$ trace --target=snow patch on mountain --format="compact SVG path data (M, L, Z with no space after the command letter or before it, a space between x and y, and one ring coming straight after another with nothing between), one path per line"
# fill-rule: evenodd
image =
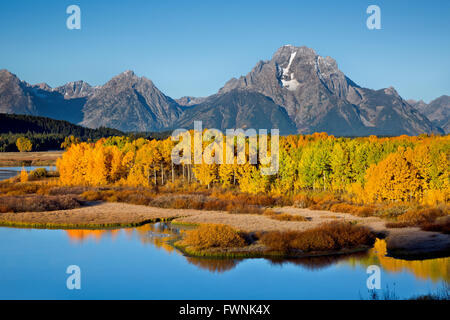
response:
M294 73L290 73L290 68L292 63L296 56L297 52L293 52L290 57L288 65L286 68L282 68L282 73L281 82L283 87L291 91L295 91L299 86L300 84L294 77Z

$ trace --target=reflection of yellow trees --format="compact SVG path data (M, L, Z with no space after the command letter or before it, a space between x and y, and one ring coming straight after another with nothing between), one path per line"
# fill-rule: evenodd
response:
M70 240L74 242L83 242L88 239L92 239L99 240L109 231L107 230L66 230L66 233Z
M240 261L235 259L217 259L186 257L188 263L192 264L202 269L207 270L211 272L222 273L230 270L236 267Z
M174 249L167 241L178 235L176 231L164 224L147 224L142 226L134 228L103 230L86 230L80 229L66 230L66 233L69 239L74 242L83 242L90 239L99 240L106 236L113 238L115 238L122 232L129 238L137 237L142 244L152 244L159 248L166 250L168 252L174 251Z
M450 258L441 258L425 260L412 260L414 261L407 260L395 259L391 257L387 257L386 240L377 239L372 250L370 250L367 257L359 260L361 264L365 265L378 264L385 270L388 272L397 273L405 271L412 273L418 278L423 279L430 279L435 282L444 280L445 281L450 281ZM358 264L357 260L353 259L349 261L352 264Z
M146 224L135 229L136 232L141 242L144 244L150 243L154 245L155 247L163 249L168 252L173 252L174 248L167 242L177 235L171 228L165 227L168 225L162 224Z

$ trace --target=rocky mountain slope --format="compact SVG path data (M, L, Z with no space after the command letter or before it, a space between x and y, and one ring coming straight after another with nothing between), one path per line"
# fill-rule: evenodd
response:
M222 130L229 129L245 129L252 128L256 130L278 128L281 135L296 134L296 127L284 108L276 104L269 98L257 92L246 90L236 89L224 93L211 96L201 103L190 108L186 108L181 118L177 122L174 127L179 128L187 128L192 129L194 121L202 121L203 128L217 128Z
M392 88L377 90L362 88L345 76L338 68L336 61L329 57L321 57L312 49L305 47L296 47L288 45L282 47L275 53L270 61L259 61L250 73L237 79L230 80L219 92L220 94L238 88L256 91L268 96L277 104L285 107L292 120L296 123L298 131L302 133L309 133L317 131L324 131L337 135L365 135L372 134L383 135L416 134L442 131L400 97L396 91Z
M127 71L113 78L103 86L93 87L83 81L72 82L54 89L44 83L31 86L6 70L0 70L0 112L7 113L36 115L65 120L92 128L109 127L125 131L159 131L183 127L191 127L194 120L202 120L205 127L213 127L223 130L230 128L280 129L284 133L308 133L323 131L339 136L390 135L432 133L444 133L440 126L448 128L448 96L441 97L434 103L420 105L415 102L406 102L392 87L379 90L374 90L360 87L340 71L335 60L329 57L321 57L312 48L288 46L280 47L269 61L261 61L245 76L229 80L218 93L208 97L185 97L175 100L165 95L148 78L136 76L132 71Z
M115 128L124 131L158 131L171 127L174 122L180 117L182 110L180 106L172 99L166 96L154 85L152 81L144 77L138 77L131 71L127 71L113 78L103 86L97 89L93 95L89 97L83 109L84 116L81 125L93 128L101 126Z
M18 77L6 70L0 70L0 113L19 114L33 115L47 117L59 120L66 120L76 124L83 120L82 109L87 100L87 97L74 97L70 99L65 99L63 95L56 89L52 89L46 84L31 85L19 79Z
M441 127L445 132L446 134L450 133L450 96L444 95L427 104L421 100L420 101L408 100L408 102L420 112L423 114L437 126Z

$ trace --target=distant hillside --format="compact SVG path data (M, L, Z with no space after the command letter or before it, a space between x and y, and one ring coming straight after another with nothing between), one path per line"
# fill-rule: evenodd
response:
M0 152L11 152L18 151L15 144L18 137L25 136L31 140L33 147L32 151L38 151L59 150L62 143L66 137L72 135L83 141L91 140L94 141L103 137L116 136L122 136L125 134L119 130L106 128L91 129L75 125L65 121L51 119L49 118L25 115L0 114Z
M59 150L61 144L67 136L73 135L83 141L95 141L101 138L113 136L126 136L133 140L141 138L158 140L165 139L171 135L171 131L157 132L141 132L125 133L119 130L101 127L97 129L93 129L75 125L67 121L59 120L55 120L50 118L26 115L22 115L6 114L0 113L0 152L13 152L18 151L15 145L17 138L25 136L31 140L33 145L33 151L38 151Z
M22 133L59 134L66 136L73 135L80 138L84 138L97 139L102 137L115 136L121 136L125 134L117 129L103 128L93 129L87 128L73 124L67 121L50 119L50 118L26 115L0 114L0 133L14 133L12 134Z

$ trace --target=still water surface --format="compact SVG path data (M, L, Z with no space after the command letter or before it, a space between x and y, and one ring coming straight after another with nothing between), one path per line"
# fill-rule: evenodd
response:
M26 166L24 167L0 167L0 181L3 180L8 179L17 175L21 173L22 168L23 168L28 172L29 172L38 168L44 168L48 171L52 171L56 170L56 166Z
M387 289L400 299L441 290L445 282L450 280L450 258L415 261L406 261L385 257L385 241L377 241L375 247L367 253L341 258L332 257L315 259L300 259L288 261L272 261L265 259L202 259L185 257L166 242L180 232L170 224L157 223L135 228L112 230L60 230L0 228L0 299L357 299L368 299L366 267L373 264L380 265L382 272L381 277L382 291ZM66 285L66 268L70 265L78 265L81 269L81 290L67 290Z

